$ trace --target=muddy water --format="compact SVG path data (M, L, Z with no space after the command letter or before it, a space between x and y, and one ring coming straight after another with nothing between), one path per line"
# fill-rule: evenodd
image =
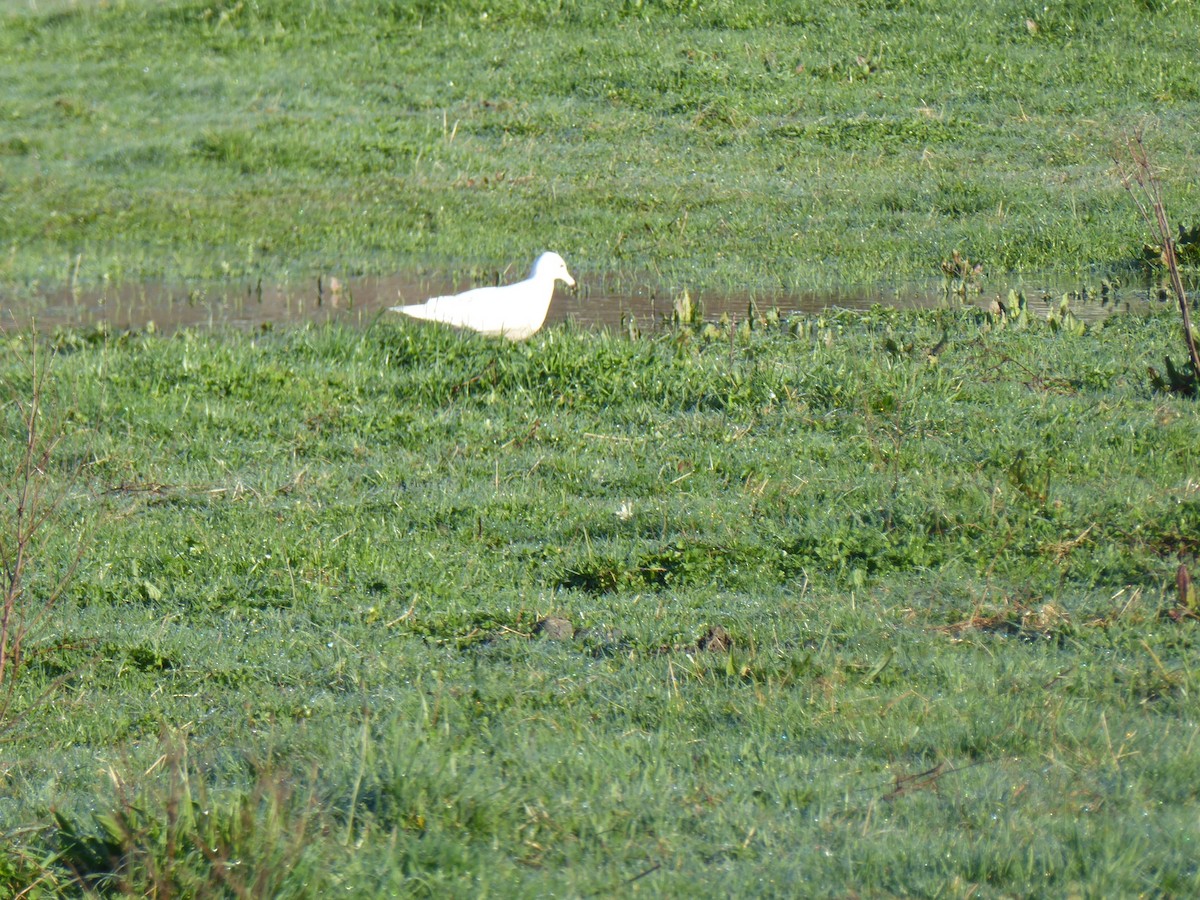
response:
M31 322L41 329L105 327L116 330L148 328L168 332L187 327L253 328L268 323L281 325L335 321L365 328L390 306L466 289L466 283L398 276L387 278L338 279L329 277L271 285L224 283L189 287L150 283L50 292L0 290L0 328L27 328ZM899 307L934 307L947 302L939 281L922 284L788 294L691 292L706 319L715 320L726 314L741 320L753 308L761 312L774 307L784 314L799 312L814 314L834 308L866 309L875 304ZM581 327L619 328L632 315L642 332L650 331L670 317L675 291L614 287L585 275L574 291L558 286L548 319L549 326L570 320ZM1081 282L1044 278L1001 286L970 297L970 302L985 307L1012 288L1024 292L1034 312L1044 316L1067 291L1080 291ZM1121 289L1114 296L1073 301L1071 311L1082 320L1096 320L1122 309L1147 309L1154 292L1148 285Z

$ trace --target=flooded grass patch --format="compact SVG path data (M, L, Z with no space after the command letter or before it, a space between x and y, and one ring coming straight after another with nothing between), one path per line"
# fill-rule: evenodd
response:
M583 272L577 288L556 292L546 323L633 333L652 333L679 321L724 323L798 314L813 316L841 310L866 311L877 304L900 309L945 309L967 305L987 310L998 304L1015 306L1019 294L1033 317L1046 318L1066 309L1081 322L1096 322L1116 312L1148 312L1167 296L1165 286L1152 274L1131 272L1092 276L1050 271L1001 279L972 274L968 283L944 272L940 279L909 283L834 288L793 293L705 290L686 285L675 286L645 277L635 279ZM451 276L434 272L386 277L343 277L322 274L301 283L227 280L173 285L156 282L108 284L98 287L72 284L52 291L36 286L0 288L0 316L9 329L125 331L142 330L170 333L182 328L240 329L330 323L362 328L391 315L389 307L512 279L512 272L479 270Z

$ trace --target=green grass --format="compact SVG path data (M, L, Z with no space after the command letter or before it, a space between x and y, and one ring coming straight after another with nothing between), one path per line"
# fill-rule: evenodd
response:
M1197 894L1196 621L1171 619L1179 562L1194 568L1200 519L1194 404L1155 392L1148 374L1179 341L1172 315L1115 316L1081 333L959 310L875 311L726 330L716 324L637 340L561 327L512 345L384 319L362 332L335 326L238 334L61 332L45 408L64 436L43 476L63 503L37 536L19 609L35 611L70 574L0 698L0 895L495 896L1109 896ZM1124 0L1060 3L662 2L62 2L0 6L0 284L15 294L80 283L440 271L479 277L555 248L584 281L787 290L932 277L955 249L992 272L1132 266L1146 234L1109 161L1124 134L1145 122L1172 216L1194 221L1198 100L1194 4ZM16 472L26 342L4 335L1 474ZM547 615L570 619L574 636L557 641L537 631ZM719 625L733 648L706 644Z
M1200 78L1192 44L1200 20L1189 2L1097 0L1053 4L913 2L474 2L123 2L8 4L0 13L0 278L10 286L110 280L233 278L306 279L318 272L489 271L526 261L551 246L581 272L696 286L789 290L937 276L939 262L957 248L991 272L1126 266L1140 257L1144 228L1112 172L1111 155L1126 134L1147 121L1172 215L1195 221Z
M47 402L66 432L48 477L67 493L34 553L26 601L34 605L84 541L82 562L33 644L6 717L0 753L0 885L12 893L40 877L40 896L68 895L81 882L100 892L295 896L470 895L954 896L1196 894L1196 622L1167 619L1179 560L1194 564L1200 507L1195 478L1198 435L1191 402L1153 393L1146 374L1179 340L1172 316L1116 316L1080 335L1038 324L1000 329L976 311L875 311L704 336L689 329L640 340L555 328L517 345L389 320L362 332L327 326L275 333L62 334ZM533 634L544 615L570 618L576 635L561 642ZM10 336L2 360L19 396L23 343ZM700 647L713 626L728 630L733 649ZM12 441L0 449L3 472L14 468Z

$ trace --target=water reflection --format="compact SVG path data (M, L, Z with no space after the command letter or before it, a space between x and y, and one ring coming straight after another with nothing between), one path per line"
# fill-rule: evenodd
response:
M238 284L222 283L188 287L153 283L127 284L83 290L62 289L56 292L0 290L0 325L25 329L32 321L42 330L104 326L115 330L151 328L168 332L183 328L252 328L266 323L283 324L338 322L365 328L391 305L419 302L431 296L459 291L471 285L446 279L399 277L344 279L323 276L303 282ZM784 314L815 314L834 308L865 310L876 304L906 308L930 308L948 303L941 281L900 285L790 293L748 293L690 292L706 319L715 320L724 315L737 319L774 307ZM668 288L636 289L585 275L574 292L558 287L548 318L548 326L571 320L581 327L619 328L632 315L641 331L650 331L670 317L676 292ZM1033 313L1043 316L1058 305L1064 293L1072 293L1071 310L1077 318L1093 322L1119 310L1146 311L1158 297L1157 286L1149 282L1100 292L1100 279L1087 286L1078 279L1046 277L1021 279L968 296L967 302L986 309L996 298L1006 299L1010 289L1024 292Z

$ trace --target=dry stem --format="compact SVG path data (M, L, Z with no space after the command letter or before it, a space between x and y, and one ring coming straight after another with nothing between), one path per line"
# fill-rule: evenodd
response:
M29 336L29 352L22 362L29 381L26 391L9 384L7 401L17 420L21 444L19 459L7 482L0 486L3 519L0 523L0 683L7 691L0 703L0 724L4 718L13 683L22 663L24 642L51 610L78 562L78 555L62 578L43 595L33 599L25 592L31 567L37 563L40 533L57 513L65 494L51 487L48 472L50 460L62 437L56 429L47 427L44 407L49 369L35 334Z
M1163 255L1182 318L1184 337L1192 369L1194 385L1200 386L1200 356L1191 327L1189 306L1179 269L1174 239L1169 224L1162 199L1160 182L1152 165L1140 130L1126 140L1126 151L1132 164L1131 170L1121 172L1121 181L1153 233L1157 235L1163 248ZM1119 168L1123 160L1117 160Z

